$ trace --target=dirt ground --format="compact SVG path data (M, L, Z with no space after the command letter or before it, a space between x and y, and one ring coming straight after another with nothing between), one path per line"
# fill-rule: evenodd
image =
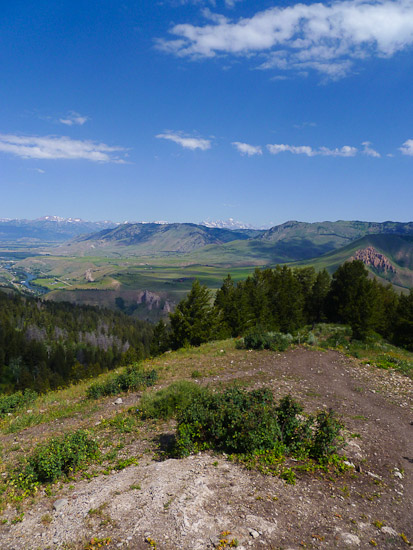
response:
M5 550L64 549L84 549L91 537L110 538L109 549L117 548L139 550L152 547L158 550L228 548L231 541L240 549L361 548L397 549L408 548L413 537L413 381L395 372L380 370L331 351L325 352L297 348L285 353L235 351L226 359L228 368L203 383L217 383L240 379L250 387L270 386L277 398L290 393L304 405L306 413L333 407L345 425L346 446L343 451L353 466L341 476L299 474L295 485L290 485L277 477L265 476L228 461L225 456L204 453L184 459L154 460L151 453L144 453L138 464L88 480L79 480L71 485L65 484L58 495L37 497L32 504L27 502L22 522L0 525L0 548ZM46 427L34 427L24 431L17 437L30 438ZM124 408L139 402L137 394L124 398ZM59 498L64 500L56 512L54 505ZM219 546L220 538L229 541ZM131 457L137 449L130 448Z

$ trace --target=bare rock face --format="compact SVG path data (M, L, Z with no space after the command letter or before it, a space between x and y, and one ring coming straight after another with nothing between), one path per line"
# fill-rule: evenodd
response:
M355 260L361 260L365 265L373 267L377 270L383 272L388 272L397 273L394 267L390 261L385 255L380 253L374 248L375 247L370 246L366 248L358 250L355 254L356 255L350 259Z
M161 297L157 294L147 290L143 290L138 293L137 298L136 300L138 304L145 304L149 310L152 310L155 306L155 308L159 308L161 303Z
M87 269L85 273L85 279L89 282L94 282L95 279L94 278L92 274L92 269Z
M139 304L144 304L148 310L157 309L162 309L163 312L168 313L173 310L173 304L163 298L158 294L155 293L148 290L142 290L137 295L136 302Z

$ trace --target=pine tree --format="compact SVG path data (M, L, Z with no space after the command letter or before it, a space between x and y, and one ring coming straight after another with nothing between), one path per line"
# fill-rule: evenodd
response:
M188 296L179 303L176 309L175 313L170 314L170 319L171 333L170 342L172 349L176 349L190 345L197 346L214 338L216 328L214 310L211 304L212 297L210 292L207 287L200 284L198 280L195 280Z

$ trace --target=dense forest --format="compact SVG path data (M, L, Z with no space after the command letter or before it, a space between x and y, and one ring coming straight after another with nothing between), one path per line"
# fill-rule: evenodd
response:
M413 351L413 292L399 296L390 285L384 286L370 276L362 261L351 261L340 266L331 278L327 271L316 272L312 267L300 268L290 268L286 266L278 266L274 269L256 270L253 275L236 284L229 275L216 294L214 303L207 288L195 282L189 295L178 304L176 311L170 315L170 326L165 325L162 321L155 328L152 352L160 352L170 348L175 349L187 345L196 345L217 338L242 336L253 331L277 331L285 333L293 333L306 326L321 322L330 322L350 325L354 339L362 340L376 332L393 343Z
M125 315L108 310L85 306L77 306L67 303L56 303L0 292L0 392L9 392L27 388L42 392L66 385L71 382L93 376L122 364L132 362L148 356L153 332L152 326L142 321L135 320Z

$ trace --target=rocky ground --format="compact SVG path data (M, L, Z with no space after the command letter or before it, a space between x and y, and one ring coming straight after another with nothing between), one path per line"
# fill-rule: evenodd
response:
M413 381L396 373L361 364L335 352L322 352L297 348L285 353L232 351L219 360L222 367L216 375L204 378L202 383L228 383L234 378L251 387L269 386L278 398L289 392L303 404L307 412L331 407L339 413L346 427L345 434L347 445L343 450L352 466L343 475L316 475L304 472L298 475L296 485L290 485L277 477L265 476L229 461L225 456L204 453L184 459L159 460L152 452L159 435L146 430L127 450L130 456L139 456L139 463L118 471L113 470L104 475L63 484L54 496L42 494L24 504L22 521L13 521L16 511L8 507L3 517L9 520L0 527L0 548L5 550L68 549L98 548L90 543L91 538L110 539L108 548L143 550L151 547L159 550L225 548L237 545L238 549L365 548L396 549L408 548L413 537ZM138 406L139 395L129 395L121 405L114 406L112 398L99 413L101 417L111 415L116 407ZM29 439L55 427L37 426L24 431L17 437ZM160 441L169 437L174 426L166 424L160 427Z

